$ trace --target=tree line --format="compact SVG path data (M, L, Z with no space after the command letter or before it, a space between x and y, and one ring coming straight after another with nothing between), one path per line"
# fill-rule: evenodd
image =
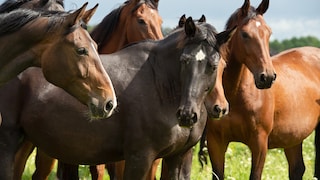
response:
M320 47L320 40L313 36L308 36L304 37L298 37L300 38L294 37L290 39L286 39L281 41L276 40L270 41L269 45L270 47L270 53L273 55L285 50L288 49L297 47L308 46Z

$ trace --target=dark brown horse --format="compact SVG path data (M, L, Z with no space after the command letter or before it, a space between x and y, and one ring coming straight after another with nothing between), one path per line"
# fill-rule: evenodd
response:
M59 12L43 12L24 9L19 9L6 13L0 14L0 54L1 58L0 65L0 85L2 85L13 77L17 75L22 71L31 66L37 66L41 67L47 80L62 88L74 96L84 104L87 104L90 108L90 112L93 118L98 118L107 117L111 115L115 106L117 105L116 99L112 84L102 65L96 49L96 45L84 27L94 13L96 8L85 12L86 4L73 13Z
M301 179L305 170L302 154L302 143L305 138L309 136L316 127L319 121L320 109L319 103L320 95L320 48L305 47L288 50L272 57L271 60L277 74L277 79L270 89L260 90L255 87L253 77L249 70L248 65L240 63L245 59L239 59L242 58L270 61L270 58L265 59L262 53L256 53L257 47L262 47L266 50L265 54L269 53L267 43L263 46L259 44L254 49L246 47L255 42L263 42L267 41L270 34L270 29L265 24L261 15L266 11L267 1L263 1L261 5L255 10L250 7L249 12L257 14L251 18L238 19L238 30L230 41L228 51L230 55L226 59L227 65L223 75L223 83L225 90L226 97L230 104L230 109L229 113L218 121L207 121L207 137L209 153L215 178L223 179L224 175L224 162L225 153L229 143L233 141L242 142L248 146L252 153L252 163L250 179L261 179L262 172L268 148L283 148L289 164L289 179ZM247 8L246 2L243 7L236 12L233 16L237 15L244 12ZM238 49L244 47L252 50L244 54L244 52ZM228 24L232 23L232 16Z
M165 158L169 171L169 176L174 179L189 178L190 173L187 173L187 177L180 177L180 165L185 154L199 140L206 122L206 113L203 103L205 97L215 82L216 70L220 57L218 50L221 44L229 39L230 31L226 31L218 34L212 26L206 23L200 24L194 24L192 18L188 18L185 27L177 30L161 41L148 41L135 44L113 54L101 56L104 66L109 73L119 97L119 110L106 121L87 121L87 116L82 112L86 111L86 107L78 102L68 94L45 81L39 69L33 68L25 72L2 88L0 106L3 120L0 133L0 144L11 142L4 148L0 148L0 158L2 163L0 169L1 180L10 178L13 156L20 143L23 136L49 155L67 163L76 164L97 164L114 161L126 160L124 179L144 179L154 160L161 157ZM5 103L9 97L11 102L9 106ZM17 94L11 90L8 94L9 89L14 89Z
M104 18L93 30L91 34L93 38L98 44L98 52L101 54L111 53L124 47L131 43L148 39L153 39L155 40L163 37L161 29L162 20L158 13L158 5L159 1L130 0L121 5L120 7L115 9ZM55 159L49 157L38 149L36 159L36 169L33 178L38 179L44 179L49 176L49 174L54 166ZM24 148L20 148L15 170L16 179L22 175L26 159L20 157L27 157L19 153L25 153L30 154L35 147L29 142L25 142ZM50 5L34 0L30 0L19 6L35 9L35 8L50 9L57 7L64 4L62 2L50 3ZM59 170L58 174L61 179L63 175L74 178L78 177L78 167L69 167L67 172ZM104 173L104 165L97 166L99 173L95 172L95 167L91 167L92 177L95 178L102 177ZM124 173L121 173L124 166L119 161L116 168L116 175L118 179ZM116 178L114 172L112 172L108 169L111 179ZM154 169L149 175L150 177L154 177ZM56 10L64 11L62 8ZM74 168L74 172L70 171ZM124 39L121 41L118 39ZM113 166L110 163L109 166ZM67 165L63 165L65 168Z

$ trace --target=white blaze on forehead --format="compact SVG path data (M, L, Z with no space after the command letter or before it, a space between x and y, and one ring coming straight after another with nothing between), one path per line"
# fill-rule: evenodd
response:
M202 49L195 55L197 56L195 56L197 61L201 61L205 59L206 56L202 50Z
M261 22L257 21L256 22L256 27L257 27L261 26Z

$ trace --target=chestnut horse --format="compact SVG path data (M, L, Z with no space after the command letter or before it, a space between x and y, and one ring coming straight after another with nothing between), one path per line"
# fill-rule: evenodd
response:
M98 46L98 52L101 54L109 54L121 49L130 43L136 42L147 39L152 39L156 40L164 38L161 29L162 19L158 12L158 6L159 0L128 0L121 5L110 13L95 27L91 33L92 38L97 42Z
M159 1L152 1L130 0L121 5L120 7L115 9L110 13L95 27L91 33L91 35L98 44L98 52L101 54L111 53L124 47L131 43L148 39L153 39L155 40L163 38L161 28L162 20L158 12L158 5ZM46 179L54 166L55 159L49 157L38 149L36 159L36 170L32 178L41 179ZM68 167L68 171L61 171L61 168L58 169L58 175L62 178L61 176L68 176L67 178L73 178L77 179L78 175L78 166L73 167ZM19 155L15 170L16 178L21 177L26 160L20 157L27 157L24 155ZM104 164L97 168L99 173L96 172L95 167L91 167L92 177L94 179L102 178L104 171ZM29 142L24 142L24 148L20 148L19 153L25 153L30 154L35 147ZM119 162L117 165L117 174L118 180L122 173L123 164ZM47 5L38 6L40 2L36 1L28 8L45 7L51 7ZM111 179L116 178L114 172L108 169ZM149 173L150 179L155 176L155 170ZM21 7L25 7L29 3L34 1L29 1L21 5ZM55 3L51 3L51 6L58 4L63 4L60 2ZM69 166L64 163L63 167ZM107 166L113 166L111 163ZM120 42L119 39L123 39ZM74 172L71 172L73 168Z
M230 30L217 34L212 26L206 23L195 24L191 17L187 19L185 27L175 31L161 41L147 41L131 45L113 54L101 56L104 65L114 83L119 98L119 111L114 114L106 121L94 121L88 122L84 112L86 108L66 93L45 81L38 69L33 68L23 73L0 90L0 110L6 109L2 115L4 120L0 128L10 130L18 134L14 136L0 136L0 144L6 141L16 144L21 143L22 135L51 156L68 163L75 164L96 164L126 159L124 179L144 179L154 160L161 157L165 159L168 166L170 178L174 179L189 178L190 172L187 177L181 177L180 167L183 157L199 140L206 122L206 113L203 102L207 94L215 82L216 70L220 58L218 49L230 36ZM2 179L9 178L10 168L0 168ZM11 156L0 154L2 163L4 158L8 159L6 166L10 165ZM10 98L10 106L4 103Z
M117 104L114 90L111 82L101 63L100 59L97 52L95 43L91 38L89 34L84 27L94 13L96 8L89 11L85 11L87 3L73 13L59 12L43 12L24 9L18 9L0 14L0 54L1 58L0 65L0 86L26 69L31 66L37 66L41 67L46 79L50 82L62 88L82 102L90 107L90 111L92 118L100 118L109 117L112 113Z
M262 15L266 9L261 14L261 4L256 11L257 15L251 20L244 24L244 20L237 21L239 30L230 41L229 48L229 58L226 59L227 65L223 75L223 84L225 89L226 97L230 104L230 111L226 116L222 117L220 121L207 121L207 134L208 148L214 174L221 180L224 176L224 162L225 153L229 143L233 141L241 142L247 145L252 153L252 163L250 179L261 179L262 172L268 148L283 148L289 164L289 179L301 179L305 170L302 154L302 141L311 134L316 127L319 121L320 110L319 105L320 94L319 90L320 86L320 48L306 47L291 49L270 58L277 74L277 79L270 89L260 90L255 88L254 80L247 66L240 63L243 56L249 59L265 59L260 55L264 54L255 52L256 48L245 54L239 48L246 47L255 42L263 42L269 38L270 30L262 19ZM236 15L248 8L244 6L233 15ZM254 28L244 28L252 23ZM232 23L232 16L228 23ZM241 28L241 24L246 25ZM268 45L264 49L268 50Z

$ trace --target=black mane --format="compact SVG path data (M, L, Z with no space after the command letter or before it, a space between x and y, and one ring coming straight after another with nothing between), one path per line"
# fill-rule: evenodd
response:
M16 31L29 22L41 16L42 15L38 12L30 10L24 9L20 9L12 11L9 13L5 13L0 15L0 36L2 35Z
M18 30L25 25L30 22L40 17L48 17L49 19L49 23L47 29L48 33L53 27L57 27L56 25L62 23L67 15L69 14L68 12L52 11L37 11L26 9L19 8L8 13L4 13L0 14L0 36L17 31Z

